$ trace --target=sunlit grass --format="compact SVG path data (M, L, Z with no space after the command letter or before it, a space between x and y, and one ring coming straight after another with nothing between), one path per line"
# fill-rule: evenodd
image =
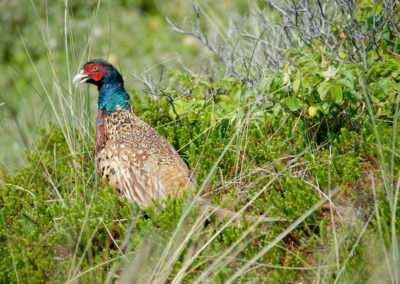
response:
M118 277L123 282L147 283L214 282L226 283L262 280L269 281L284 280L285 271L300 271L296 279L320 282L345 282L354 279L363 280L364 267L356 268L351 260L356 256L355 263L366 263L365 271L370 274L371 279L381 279L382 273L389 283L399 282L400 265L398 243L397 213L400 182L395 161L399 156L396 142L398 135L397 123L399 107L391 130L390 159L386 158L382 135L369 99L367 85L364 95L376 141L378 152L377 165L368 183L362 183L373 197L372 208L358 209L365 218L359 218L341 186L332 178L334 158L332 140L319 147L309 138L301 152L290 155L295 146L287 147L289 153L259 167L244 159L253 141L251 124L262 133L265 96L273 98L275 93L259 94L257 86L243 85L234 111L228 112L208 125L197 135L180 146L182 151L189 151L191 146L198 141L211 141L213 132L228 119L234 130L221 148L215 149L219 155L198 182L196 196L183 201L181 214L172 228L156 227L163 213L162 206L157 207L150 234L142 224L142 232L135 232L145 213L133 206L123 220L106 220L108 204L104 204L104 211L97 215L92 212L100 208L96 199L101 197L95 172L87 172L87 159L93 159L93 140L96 97L94 88L75 89L70 82L73 76L87 59L93 57L108 58L122 70L128 86L141 86L130 78L128 71L147 72L162 62L171 66L178 66L174 52L182 52L185 62L204 52L202 46L182 46L179 36L168 29L162 16L146 16L100 1L80 14L65 0L62 16L56 21L48 11L51 7L40 7L32 1L26 8L37 28L33 34L20 33L18 39L25 62L8 73L15 83L9 91L23 89L23 94L7 97L0 109L7 108L10 123L1 127L0 148L15 140L18 145L9 146L13 151L1 151L2 166L7 167L24 164L23 148L29 147L34 151L44 151L35 168L42 169L50 187L41 189L56 193L51 201L70 211L57 212L49 234L65 234L70 238L64 245L72 249L60 263L63 281L70 283L92 281L111 283ZM267 216L276 211L263 211L257 200L264 198L268 192L282 189L286 178L304 178L307 188L319 198L289 223L263 224L260 220L236 229L232 218L208 227L203 225L213 212L198 211L194 200L201 196L210 197L212 202L226 205L225 196L238 198L237 194L225 191L243 190L238 185L246 179L251 181L246 190L251 191L245 201L237 200L231 207L240 206L237 215L247 212ZM288 118L283 117L276 131L265 140L271 144L270 151L278 151L282 145L295 144L299 136L307 136L309 128L300 128L302 124L300 117L290 122L291 128L287 129ZM67 148L65 156L59 156L60 149L54 146L52 162L48 162L44 149L37 148L33 142L38 139L37 127L48 127L49 134L61 129ZM304 225L307 218L316 214L325 203L329 213L323 228L316 224L312 235L302 238L303 243L296 248L285 246L285 239ZM207 22L219 36L226 39L227 23L210 4L202 3ZM103 234L111 240L113 256L92 256L96 246L95 239ZM199 148L191 166L196 176L207 159L208 149L206 143ZM57 172L57 163L70 158L71 180L58 180L52 172ZM77 231L58 225L57 221L69 218L68 213L76 209L82 213L76 221ZM8 238L6 243L14 266L5 269L14 272L16 281L20 281L13 240ZM281 250L294 257L289 264L268 263L269 257ZM29 42L34 39L44 46L44 54L38 59ZM323 187L314 169L323 168L328 174L328 186ZM232 173L220 166L231 156L236 158ZM126 227L123 235L113 236L113 224L122 224ZM173 121L158 125L157 129L178 130ZM302 251L309 242L312 246L312 259L307 259ZM226 243L220 238L229 237L228 230L233 230L231 244L221 248ZM143 96L141 103L150 103L145 94L134 94L133 99ZM284 129L286 137L278 143L274 140ZM31 216L41 216L36 206L28 212ZM2 235L7 231L7 222L2 214ZM324 147L329 150L327 159L320 163ZM305 197L298 196L287 201L289 206ZM67 192L59 192L64 182L70 185ZM367 270L376 263L382 264L375 268L385 272ZM189 116L188 111L182 113L180 118L183 122ZM55 37L58 43L57 49L51 46ZM344 158L349 153L343 153L334 157ZM359 192L349 196L357 197L365 193ZM383 179L383 187L374 183ZM190 74L198 74L198 70L190 70ZM20 188L27 193L34 189ZM168 48L164 55L157 53ZM52 121L55 125L48 126L47 121ZM259 186L264 180L268 180L264 186ZM111 20L113 15L121 21ZM6 184L17 188L19 184ZM146 31L139 35L140 28Z

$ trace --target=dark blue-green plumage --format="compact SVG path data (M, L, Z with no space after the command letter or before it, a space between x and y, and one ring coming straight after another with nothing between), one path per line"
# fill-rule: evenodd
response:
M99 94L98 101L98 110L102 110L104 109L108 112L113 112L117 110L117 108L130 108L130 99L128 94L124 86L124 81L117 69L107 62L103 60L99 59L95 59L86 63L83 67L93 64L97 64L100 66L104 67L104 69L100 69L96 72L103 72L104 74L101 78L101 80L96 80L93 78L87 82L94 84L98 87Z

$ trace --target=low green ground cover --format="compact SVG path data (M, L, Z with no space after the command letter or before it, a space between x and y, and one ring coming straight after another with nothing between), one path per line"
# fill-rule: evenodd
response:
M153 126L173 144L193 170L203 195L213 203L237 211L248 204L246 214L286 217L294 221L256 225L247 222L241 227L230 225L225 228L212 217L199 225L199 212L195 209L183 220L183 213L188 212L189 199L169 200L143 211L113 193L111 189L101 189L94 171L92 141L77 130L65 130L52 125L49 131L43 131L34 151L26 151L28 165L3 178L0 194L1 210L0 282L78 281L96 283L119 277L136 277L137 281L147 279L180 279L190 283L204 277L223 284L232 277L246 281L310 281L314 279L328 280L340 276L342 280L365 281L377 276L376 265L384 261L382 246L392 243L392 234L399 234L398 228L393 232L392 216L398 209L391 208L390 194L384 189L396 187L399 169L398 138L397 118L400 65L395 56L385 56L382 62L372 64L368 88L363 88L359 66L325 62L318 53L296 54L298 65L290 70L286 68L251 88L234 77L215 82L208 77L195 77L179 71L171 72L163 96L156 98L131 90L133 108L138 115ZM304 215L314 205L335 189L340 189L336 196L311 212L305 219L262 255L252 260L296 220ZM180 96L176 89L192 90L172 104L167 99ZM65 137L67 132L75 138L73 148ZM372 113L368 114L365 97L369 97ZM240 271L251 260L249 269ZM135 270L141 275L132 276Z

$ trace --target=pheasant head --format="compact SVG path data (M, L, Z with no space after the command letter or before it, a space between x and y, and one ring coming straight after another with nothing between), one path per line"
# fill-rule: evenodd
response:
M75 77L73 82L78 86L84 83L88 83L96 85L99 91L98 106L98 110L105 110L108 112L113 112L121 108L130 108L130 101L129 96L124 87L124 80L119 72L112 64L100 59L96 59L87 62Z

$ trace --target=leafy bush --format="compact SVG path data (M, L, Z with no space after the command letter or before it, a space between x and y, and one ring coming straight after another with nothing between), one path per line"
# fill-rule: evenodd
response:
M174 29L199 38L222 62L223 68L229 75L223 76L215 70L199 74L174 70L163 71L154 85L144 76L144 92L130 91L134 111L170 141L193 170L197 183L196 191L213 203L244 214L287 217L291 222L257 223L246 221L240 226L213 217L205 218L201 209L191 206L191 196L163 201L143 210L114 193L111 188L101 188L94 169L93 156L93 129L90 125L91 108L83 103L76 105L54 74L56 100L44 86L58 124L38 133L39 140L26 152L27 164L10 174L4 174L0 183L0 282L113 282L118 278L123 282L191 282L212 281L217 283L240 282L309 282L313 280L324 282L343 281L364 282L375 279L395 281L398 274L397 255L399 229L397 225L400 160L399 150L399 65L395 35L399 25L389 20L396 15L378 1L361 1L355 10L340 1L330 1L314 21L338 4L353 21L329 22L333 14L324 19L327 29L326 39L317 30L311 31L309 26L298 24L290 27L301 44L292 45L287 38L266 52L257 47L259 40L264 48L277 33L267 32L257 37L238 29L238 47L217 48L201 29L204 6L193 5L197 22L194 33L173 25ZM298 16L298 23L303 23L319 4L305 1L310 9L303 12L290 6L298 1L282 1L282 7L273 6L268 15L263 8L256 11L262 25L271 16L285 24L289 17ZM138 8L151 30L158 30L160 6L141 1L120 1L124 8ZM369 36L366 48L358 49L360 35L382 36L378 45ZM17 49L11 59L27 69ZM72 1L72 13L83 13L78 2ZM137 53L145 55L150 48L144 42ZM8 57L11 44L2 49L3 56ZM169 36L161 33L153 41L159 42ZM130 39L120 32L121 42L130 43ZM41 62L39 48L32 61ZM121 13L120 21L126 20L130 14ZM19 86L26 92L29 84L25 82ZM271 25L262 30L273 31L277 26ZM276 1L264 0L265 5L274 5ZM74 98L81 101L90 100L87 96ZM338 189L334 199L328 195ZM40 71L50 66L40 64ZM374 24L381 28L373 31Z
M300 83L284 82L285 71L264 80L258 94L237 79L232 79L213 82L206 77L195 78L176 71L169 77L171 86L178 85L193 90L172 103L166 95L156 100L146 95L135 93L132 99L135 111L151 124L176 147L194 170L200 186L210 173L217 170L205 188L206 196L215 203L237 211L254 197L258 196L246 211L251 215L263 214L286 217L295 220L320 199L321 190L327 191L337 186L348 188L347 194L355 198L363 193L364 184L358 182L364 176L364 166L375 167L368 144L372 135L372 128L364 128L362 133L344 127L334 136L331 150L325 149L316 150L306 139L309 121L335 118L345 113L329 94L324 98L332 104L324 111L318 89L325 81L344 89L343 103L352 108L351 94L357 97L357 86L352 90L349 83L344 83L346 70L339 70L335 76L325 80L317 72L315 86L308 86L302 76L291 75L290 80L300 79ZM137 206L117 197L110 189L100 189L95 177L92 153L83 141L77 141L80 148L72 156L63 132L53 127L50 133L42 133L42 138L37 144L37 151L27 153L29 164L12 176L6 176L2 185L1 196L1 243L2 281L34 281L51 280L63 281L79 276L90 281L104 281L109 270L120 270L133 253L144 245L145 241L156 232L160 250L170 239L186 207L185 199L168 201L164 206L141 211ZM243 235L248 244L236 253L239 259L249 259L257 254L262 243L272 241L284 228L286 224L275 224L267 227L263 226L246 233L249 224L241 228L229 227L221 232L200 254L206 261L194 260L190 265L191 269L185 279L194 279L213 262L214 256L227 252ZM303 266L309 253L315 251L316 242L325 242L320 230L326 230L326 209L319 209L288 237L259 260L270 265ZM264 276L270 271L270 279L300 279L311 275L278 269L260 268L241 279ZM224 270L215 270L215 278L222 282L231 276L242 265L234 261L223 264ZM207 238L221 226L214 221L203 226L199 232L191 236L193 244ZM173 273L168 277L175 277L184 264L184 259L190 255L190 245L173 264ZM313 118L304 110L318 103L321 107ZM310 79L312 70L302 66L308 61L299 59L299 66ZM179 96L172 87L167 87L162 91L173 98ZM293 108L288 98L296 96L299 101L298 108ZM195 213L188 222L185 235L197 218ZM354 107L355 112L363 117L363 107ZM278 102L273 106L266 103L271 97ZM267 191L262 189L271 181Z

